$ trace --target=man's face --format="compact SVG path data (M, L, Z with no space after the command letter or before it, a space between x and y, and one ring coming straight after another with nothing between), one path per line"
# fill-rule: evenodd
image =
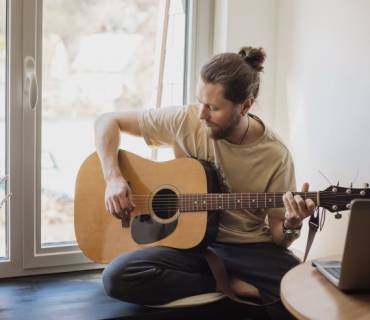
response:
M235 105L230 101L224 98L224 90L221 84L213 84L204 82L201 78L198 83L197 92L197 99L201 104L200 119L204 121L208 128L209 136L214 139L224 139L229 137L239 123L241 118L240 109L240 105Z

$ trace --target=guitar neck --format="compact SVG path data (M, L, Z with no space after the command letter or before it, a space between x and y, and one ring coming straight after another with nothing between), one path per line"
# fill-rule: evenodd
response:
M243 209L255 209L278 208L284 207L283 198L284 192L271 192L269 193L223 193L201 194L181 194L179 200L180 211L184 212L188 212L212 210ZM293 195L299 195L304 199L311 199L316 203L318 203L318 192L294 192Z

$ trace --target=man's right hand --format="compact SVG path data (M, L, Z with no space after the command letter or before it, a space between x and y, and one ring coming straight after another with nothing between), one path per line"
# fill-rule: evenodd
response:
M106 209L117 218L121 218L125 212L131 212L135 207L133 200L132 192L127 182L122 175L119 168L117 155L120 144L120 132L124 132L136 136L142 136L139 125L138 118L141 111L133 110L127 110L127 111L107 113L98 117L95 122L95 143L97 151L102 167L104 179L106 181L105 202Z
M105 200L105 206L108 211L117 218L121 219L124 212L130 213L136 207L133 201L132 191L127 182L123 177L117 177L109 179L106 183Z

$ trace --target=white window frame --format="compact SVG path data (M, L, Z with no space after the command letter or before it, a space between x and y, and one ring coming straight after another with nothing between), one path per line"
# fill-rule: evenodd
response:
M8 26L7 31L7 97L6 105L8 112L8 153L6 162L9 168L9 190L13 195L8 205L9 218L8 223L9 260L0 262L0 278L5 277L58 272L97 268L102 266L91 262L82 254L77 245L41 248L41 234L35 230L41 230L40 195L36 193L41 191L40 169L36 170L41 160L40 144L41 138L41 126L35 125L41 122L40 98L37 104L36 110L31 110L25 99L23 61L26 56L35 57L38 82L39 98L42 94L41 61L42 0L8 0L7 7ZM214 0L188 0L187 39L186 72L185 76L186 84L184 92L184 103L191 103L195 101L195 91L200 67L212 53Z

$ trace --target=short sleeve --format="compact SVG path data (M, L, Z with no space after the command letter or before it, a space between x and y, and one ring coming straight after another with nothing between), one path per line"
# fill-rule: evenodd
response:
M296 185L295 172L293 160L289 151L287 150L286 156L285 156L284 160L274 176L273 176L269 185L266 192L285 192L289 191L293 192L296 191ZM275 217L283 219L285 214L285 208L277 208L273 209L268 209L267 214L271 217Z
M170 146L174 144L179 131L183 124L185 120L186 116L186 106L173 106L171 107L166 107L154 109L149 109L144 111L139 115L138 120L139 126L144 139L148 145L153 146L163 146L168 145Z

